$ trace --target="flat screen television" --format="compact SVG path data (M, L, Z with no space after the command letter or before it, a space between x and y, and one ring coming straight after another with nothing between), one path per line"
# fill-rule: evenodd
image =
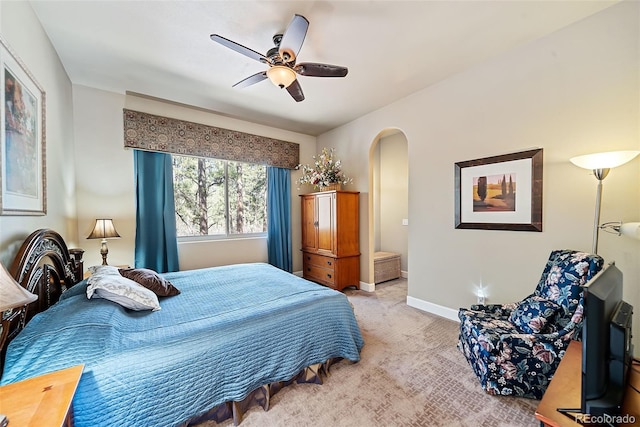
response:
M581 407L573 409L561 409L561 411L579 421L591 417L598 417L602 420L613 419L620 414L629 367L633 356L633 348L631 342L632 316L632 306L623 301L623 279L621 271L612 262L592 278L584 287L584 305L582 335L582 350Z

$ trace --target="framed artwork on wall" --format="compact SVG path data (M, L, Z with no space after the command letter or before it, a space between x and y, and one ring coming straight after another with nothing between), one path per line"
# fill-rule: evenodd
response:
M455 163L455 228L462 229L505 230L542 232L542 203L543 149L539 148L516 153L501 155Z
M46 215L46 163L45 124L45 92L19 58L2 38L0 38L0 70L3 89L0 96L3 108L0 117L0 180L1 184L0 201L0 215Z

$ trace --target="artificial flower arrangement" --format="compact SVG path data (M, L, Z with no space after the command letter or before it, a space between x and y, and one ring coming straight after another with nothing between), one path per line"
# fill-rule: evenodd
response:
M298 180L298 184L308 184L314 186L315 189L322 189L333 184L340 184L345 185L351 183L352 179L345 176L341 169L341 160L333 160L334 148L329 149L323 148L321 154L313 157L314 161L313 166L308 165L298 165L297 169L302 169L302 175Z

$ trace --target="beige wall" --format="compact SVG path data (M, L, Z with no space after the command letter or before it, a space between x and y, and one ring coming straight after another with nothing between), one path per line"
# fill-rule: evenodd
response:
M559 247L590 251L596 182L589 171L575 167L567 159L578 154L623 149L640 149L639 122L640 5L636 2L625 2L548 36L468 70L318 137L318 147L335 142L347 173L355 178L355 189L368 196L368 155L372 143L382 129L397 127L407 135L409 166L409 263L411 270L408 302L453 318L458 307L475 303L475 287L482 283L486 288L489 302L517 301L534 289L550 251ZM544 147L544 232L454 230L454 162L525 150L532 147ZM640 157L632 162L613 170L604 182L602 220L640 221ZM604 234L600 239L600 254L608 261L615 260L625 276L625 298L637 308L640 304L640 241ZM362 281L368 282L368 254L363 253ZM369 246L369 235L361 233L361 248ZM362 209L360 216L362 224L368 224L368 212ZM635 324L640 324L640 310L635 309Z
M71 84L54 50L29 4L25 2L4 2L0 3L0 35L20 58L46 92L46 154L47 216L0 216L0 261L6 265L10 263L24 238L33 231L40 228L52 228L62 235L70 246L76 246L78 242L76 218L73 118Z
M111 218L121 238L108 240L109 253L108 262L112 265L134 265L135 221L136 210L135 203L133 164L133 153L123 148L123 126L122 111L125 101L124 95L73 85L74 131L76 142L77 200L78 232L84 252L85 267L101 264L100 247L100 240L86 240L97 218Z
M226 117L204 110L141 96L116 94L74 84L75 133L77 142L76 163L78 178L78 230L81 237L88 235L95 218L112 217L122 239L109 240L109 264L133 264L135 237L135 196L133 166L133 152L123 148L122 108L126 108L179 119L291 141L300 144L301 159L312 156L315 149L315 137L291 132ZM181 269L190 269L235 263L267 260L266 239L241 239L189 242L179 242L178 249ZM292 206L294 270L302 270L302 259L299 252L300 228L300 211L297 188L294 182L292 186ZM84 241L86 265L92 265L100 262L99 241ZM299 173L294 170L293 178Z

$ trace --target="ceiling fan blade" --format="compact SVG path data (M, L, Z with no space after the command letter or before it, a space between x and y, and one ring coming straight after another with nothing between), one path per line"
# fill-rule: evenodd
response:
M349 70L345 67L327 64L315 63L301 63L296 65L293 69L299 74L304 76L327 77L345 77Z
M216 34L209 35L212 40L248 57L263 63L268 63L269 61L265 56L251 49L237 43L233 41Z
M263 71L250 76L238 82L231 87L237 87L241 88L249 86L267 79L266 71Z
M309 24L309 21L302 15L295 14L284 33L281 40L279 48L279 53L285 63L293 62L297 56L301 48L305 38Z
M305 98L301 87L297 79L293 81L293 83L286 88L289 93L293 98L296 102L300 102L304 100Z

